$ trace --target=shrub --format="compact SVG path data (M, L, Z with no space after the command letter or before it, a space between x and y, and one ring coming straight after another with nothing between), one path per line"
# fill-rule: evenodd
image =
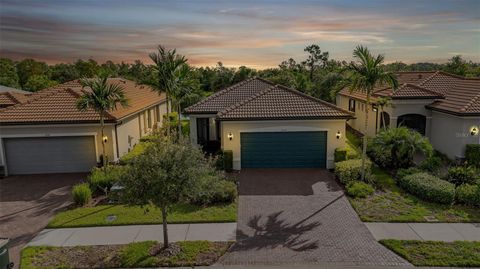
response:
M375 189L370 185L366 183L359 181L352 181L347 185L346 190L348 195L354 198L364 198L374 193Z
M74 186L73 185L72 193L75 204L80 205L78 206L83 206L89 202L91 200L92 196L92 192L90 188L88 183L82 183Z
M233 151L231 150L224 150L223 153L223 166L225 170L225 171L230 172L233 170Z
M347 160L347 149L343 148L336 148L334 154L334 162L339 162Z
M458 186L466 183L475 184L478 178L478 174L477 170L473 167L463 166L458 166L454 167L450 167L448 170L448 181Z
M123 165L132 163L134 159L145 152L146 148L152 144L152 142L140 142L134 146L132 150L131 150L120 158L119 163Z
M465 154L466 160L468 163L469 164L478 167L480 167L480 144L467 144Z
M455 186L448 182L425 172L404 176L403 178L399 178L399 185L408 192L424 200L445 204L449 204L453 203L455 196Z
M442 167L443 162L441 158L435 155L425 159L425 160L417 167L423 170L435 173Z
M116 181L118 181L125 171L125 167L109 165L105 168L93 168L88 179L89 185L92 192L96 192L97 190L101 190L106 194Z
M216 175L211 175L206 177L199 179L194 189L191 189L187 195L188 197L187 199L194 204L201 205L209 205L223 203L231 203L236 199L237 195L237 190L236 185L234 182L221 179Z
M418 168L414 167L409 167L411 168L402 168L397 171L396 178L399 179L404 177L408 175L420 173L422 172L422 170Z
M480 185L463 184L456 188L456 198L459 203L461 203L476 206L480 206Z
M397 128L388 128L381 131L369 142L367 151L371 159L380 166L391 168L406 168L412 166L414 155L418 152L422 152L425 156L430 157L433 152L433 148L426 137L415 131L404 127Z
M349 160L341 162L335 163L335 174L341 183L345 185L353 181L360 180L361 176L362 160L360 159L352 159L354 160ZM367 181L370 177L371 173L372 163L367 159L365 165L366 177Z

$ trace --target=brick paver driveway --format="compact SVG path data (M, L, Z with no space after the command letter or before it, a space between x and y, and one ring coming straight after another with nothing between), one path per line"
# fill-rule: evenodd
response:
M375 240L366 227L360 220L329 171L318 169L250 169L240 172L238 225L237 242L221 262L225 264L238 264L242 265L259 264L285 264L304 263L371 266L376 265L408 265L407 262L382 246Z
M11 239L10 257L15 263L18 269L19 253L22 247L47 225L50 219L55 213L55 211L71 203L71 186L85 178L86 174L55 174L53 175L39 175L17 176L8 177L0 180L0 237L7 237Z

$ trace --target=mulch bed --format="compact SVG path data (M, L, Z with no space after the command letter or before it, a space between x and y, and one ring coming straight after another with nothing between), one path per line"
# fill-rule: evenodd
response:
M144 266L136 266L133 264L127 265L122 263L122 254L129 245L107 245L105 246L86 246L64 247L51 247L38 253L30 259L30 266L27 268L76 268L80 269L87 268L108 268L131 267L146 267ZM204 266L212 265L225 253L230 246L232 242L208 242L209 247L202 250L196 255L187 259L181 243L171 243L169 249L164 249L161 243L151 245L144 258L149 257L155 260L151 266Z

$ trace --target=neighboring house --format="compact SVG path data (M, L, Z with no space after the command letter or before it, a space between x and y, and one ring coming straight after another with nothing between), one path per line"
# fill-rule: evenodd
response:
M24 94L31 94L31 92L18 89L15 88L2 85L0 85L0 93L8 92L12 92Z
M0 110L0 165L8 175L23 174L83 172L88 171L100 161L102 140L98 113L90 109L84 112L77 110L76 105L77 100L82 93L82 88L78 79L34 93L12 102L16 103ZM105 134L107 138L106 151L110 161L114 161L131 150L141 137L151 132L153 128L161 122L166 110L166 99L164 94L160 95L147 86L139 85L132 81L119 78L110 78L108 82L122 85L130 106L124 108L120 106L115 110L108 113L105 122Z
M311 167L334 168L334 149L345 146L345 129L347 120L353 118L353 114L334 105L307 95L295 90L258 78L252 78L239 83L214 94L192 106L184 110L190 117L190 137L192 142L201 145L208 150L220 149L233 151L233 168L238 170L242 168L299 167Z
M389 127L406 126L415 130L428 137L435 148L451 158L463 158L466 144L480 144L480 136L470 134L470 129L474 126L480 126L480 79L472 78L466 78L438 71L430 72L400 72L396 74L400 87L395 91L388 87L376 89L372 95L372 106L369 111L368 136L373 136L385 125ZM350 127L364 133L364 127L366 104L366 95L362 92L351 92L347 89L343 89L337 96L336 102L338 106L355 113L356 119L349 122ZM391 98L391 105L384 108L383 114L384 122L381 121L381 110L376 104L378 97Z

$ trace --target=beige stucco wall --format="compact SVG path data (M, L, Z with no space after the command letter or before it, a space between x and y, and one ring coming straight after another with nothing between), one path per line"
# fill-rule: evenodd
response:
M154 114L155 110L155 106L158 106L160 110L160 121L166 112L166 103L161 103L121 120L116 124L116 134L115 131L115 124L105 124L104 134L109 138L105 148L109 161L116 161L130 150L138 142L141 137L150 133L152 129L145 125L143 121L146 113L151 113L153 124L155 119ZM92 136L96 138L96 149L97 161L99 161L102 153L101 129L99 124L73 124L69 125L64 124L60 125L41 125L19 126L4 126L0 127L0 166L5 166L5 153L3 149L3 142L2 138L15 137L43 137L66 136ZM117 138L118 140L118 154L117 151Z
M396 127L398 117L407 114L417 114L426 116L426 136L429 137L431 126L431 114L430 110L426 109L425 106L432 103L435 100L429 99L414 99L410 100L392 100L391 104L383 109L390 115L390 127ZM356 119L348 121L348 124L357 130L364 133L365 111L366 103L363 101L356 99L356 108L355 115ZM380 128L380 111L375 112L370 108L369 113L368 130L367 135L372 138ZM337 95L336 102L338 106L348 111L349 99L351 98L341 95Z
M5 154L3 146L3 138L22 137L44 137L67 136L92 136L96 138L96 146L97 160L98 162L102 152L101 139L102 139L100 126L93 124L86 125L82 124L75 125L54 125L32 126L2 126L0 129L0 165L5 166ZM104 132L108 139L106 146L106 153L111 160L116 154L114 127L112 123L105 126Z
M365 126L366 108L367 110L366 102L356 99L355 119L348 120L348 124L355 129L363 133L364 133ZM375 135L377 130L377 124L380 128L380 120L379 113L373 111L371 105L370 105L368 113L368 128L367 135L371 137ZM349 111L349 99L351 98L341 95L337 95L336 102L337 106L348 111ZM387 108L383 110L389 114L392 112Z
M432 144L436 149L445 154L450 158L454 159L456 157L464 157L465 153L465 148L467 144L480 144L480 136L471 136L469 133L471 126L480 126L480 117L459 117L439 112L432 111L432 120L430 138Z
M345 120L300 120L294 121L280 120L278 121L229 121L221 122L222 142L222 150L233 150L233 165L234 169L241 170L240 133L245 132L283 132L306 131L327 131L327 168L334 168L334 149L345 146ZM341 132L342 136L339 140L336 137L337 130ZM230 140L226 138L228 133L232 133L234 137Z

